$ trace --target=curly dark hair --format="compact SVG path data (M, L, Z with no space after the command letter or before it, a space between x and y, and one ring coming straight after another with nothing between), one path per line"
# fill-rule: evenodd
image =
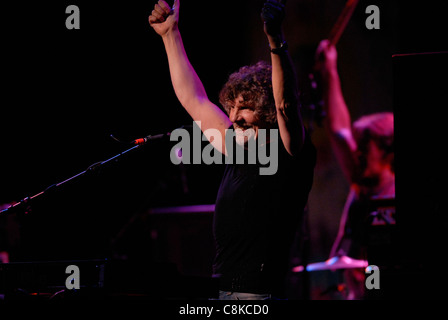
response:
M256 117L271 125L275 125L277 121L275 103L273 95L272 82L272 66L262 60L254 65L241 67L237 72L230 75L228 80L221 90L219 96L219 100L228 115L231 109L235 104L235 99L241 95L246 103L254 108Z

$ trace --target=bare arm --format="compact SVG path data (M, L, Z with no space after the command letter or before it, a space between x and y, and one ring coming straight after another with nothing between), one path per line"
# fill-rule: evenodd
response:
M342 92L340 80L337 68L337 52L334 46L330 44L328 40L323 40L319 45L317 52L317 57L318 61L317 68L321 74L323 90L324 107L327 113L325 121L325 126L329 132L331 144L340 165L345 175L349 182L353 182L353 177L356 164L355 161L355 154L357 146L352 134L351 125L351 117L344 98Z
M277 111L277 120L282 141L289 154L296 155L302 148L304 141L304 129L302 119L299 110L298 88L296 76L292 62L288 52L285 47L284 37L281 29L281 25L284 15L284 1L268 0L263 7L262 18L264 21L264 31L268 39L271 48L277 48L275 53L271 52L272 76L273 93Z
M194 121L201 121L201 129L204 131L211 128L219 130L223 139L225 135L225 131L231 124L230 120L223 111L209 100L203 85L195 71L190 63L184 48L180 32L178 28L179 12L179 0L175 0L172 10L165 1L161 0L156 4L152 13L149 17L149 23L162 38L168 58L171 80L177 97L182 105L190 115ZM221 141L212 141L213 146L223 153L224 147L224 139Z

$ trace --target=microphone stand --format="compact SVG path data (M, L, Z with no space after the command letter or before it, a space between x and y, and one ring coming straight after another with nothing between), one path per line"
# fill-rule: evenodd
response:
M19 208L25 206L25 215L31 211L31 201L58 188L67 183L83 176L88 173L93 172L97 170L101 167L113 161L117 162L122 156L128 153L133 150L140 148L146 144L151 140L163 138L170 135L170 133L165 134L160 134L152 136L148 136L144 138L135 140L130 143L137 144L132 147L104 161L97 162L91 165L85 170L67 179L55 184L51 185L42 191L30 197L26 197L19 201L0 211L0 215L9 212Z

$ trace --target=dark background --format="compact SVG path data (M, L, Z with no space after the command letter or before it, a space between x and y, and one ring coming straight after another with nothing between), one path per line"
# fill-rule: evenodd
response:
M129 147L109 138L110 133L127 142L151 134L165 133L191 121L176 99L170 82L167 61L162 42L146 21L156 1L86 1L43 3L21 1L2 5L2 103L0 114L0 203L10 203L33 195L86 169L92 164L110 158ZM151 260L155 257L152 228L148 216L149 208L197 204L213 204L223 168L218 165L172 165L168 156L173 142L155 141L124 156L119 162L66 184L54 191L36 199L29 214L14 213L21 227L20 244L12 250L12 261L107 258L120 257ZM414 3L403 1L361 1L338 45L339 67L344 94L353 118L376 111L393 110L397 116L406 117L408 110L394 110L392 54L447 50L446 31L441 1ZM187 52L212 101L217 103L219 90L229 75L241 66L270 58L259 15L263 0L211 2L203 0L185 1L181 3L180 26ZM336 233L348 186L333 156L323 128L313 124L312 138L319 152L314 185L309 199L310 261L321 261L327 258ZM317 44L328 35L345 3L341 0L288 1L285 32L299 78L304 104L310 99L307 78ZM65 26L65 7L75 3L80 9L81 30L68 30ZM367 30L365 8L372 3L380 8L381 30ZM313 282L316 292L328 286L331 276L319 275ZM199 270L186 269L182 271L207 275L212 270L205 267ZM176 246L187 239L173 239L168 246ZM415 114L430 112L426 107L411 111ZM202 224L207 225L209 217L203 215ZM193 228L193 217L185 228ZM207 243L202 250L209 250L212 244ZM200 241L190 242L201 249ZM204 227L206 238L212 234Z

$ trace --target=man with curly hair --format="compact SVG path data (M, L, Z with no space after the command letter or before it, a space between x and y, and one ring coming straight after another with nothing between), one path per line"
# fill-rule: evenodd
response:
M178 27L180 0L175 0L172 8L162 0L155 5L148 22L162 38L168 58L171 79L177 98L193 119L201 122L201 129L214 148L226 156L230 153L226 139L214 139L206 134L217 129L222 137L226 137L226 130L235 129L236 148L249 149L251 139L256 140L268 129L273 129L280 134L266 137L265 143L258 143L258 149L275 142L278 146L278 169L273 175L259 175L260 163L251 164L227 163L217 196L213 227L216 249L216 254L213 267L214 276L219 278L219 299L266 299L283 296L285 275L289 266L289 252L303 212L312 183L315 160L315 150L306 134L300 113L296 78L281 28L284 12L283 1L267 0L262 11L262 18L271 53L271 65L261 62L252 66L247 66L232 74L220 93L220 101L227 114L209 100L202 84L187 57Z

